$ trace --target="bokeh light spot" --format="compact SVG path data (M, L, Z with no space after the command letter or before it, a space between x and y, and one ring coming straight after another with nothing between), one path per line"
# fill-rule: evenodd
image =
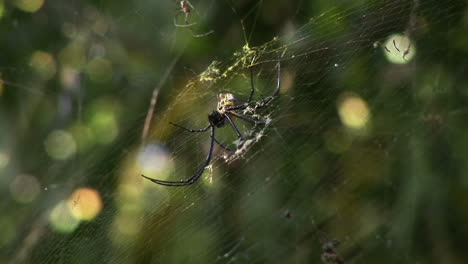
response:
M140 226L138 226L139 220L140 219L136 219L136 217L129 215L122 215L118 217L117 217L115 222L114 223L115 226L118 232L122 235L129 236L134 235L140 230Z
M73 216L67 201L60 201L52 210L49 216L49 222L53 229L59 232L64 233L69 233L75 230L78 226L80 222L79 219Z
M2 78L0 74L0 97L3 93L5 88L3 79Z
M83 153L90 149L94 144L95 143L94 136L92 130L92 129L85 125L81 124L76 124L72 126L70 130L73 136L77 143L77 148L78 152Z
M15 3L16 7L23 11L31 13L33 13L37 11L43 6L44 2L44 0L14 0L14 5Z
M45 149L48 154L54 159L61 160L65 160L69 158L75 154L77 147L74 139L72 135L66 131L60 130L55 130L49 134L44 143Z
M103 206L102 200L99 194L96 190L88 188L80 188L75 191L69 198L68 203L72 215L78 219L83 220L91 220L95 218L101 211Z
M360 129L364 128L369 121L370 117L370 113L367 104L363 99L358 96L353 94L348 93L342 95L338 101L338 111L340 119L345 126L349 128L356 129Z
M89 77L92 81L101 83L110 81L111 80L113 72L112 67L112 65L110 61L106 59L101 57L97 57L90 61L87 66L86 71Z
M99 111L94 114L91 120L90 125L94 135L96 136L96 141L101 142L99 143L107 144L113 141L117 137L118 133L118 127L116 119L114 113L110 111Z
M1 153L0 151L0 169L4 168L9 164L10 156L5 153Z
M4 1L2 0L0 0L0 19L3 18L5 12L5 8Z
M56 64L55 60L51 54L43 51L35 51L32 55L30 59L30 65L38 74L42 79L47 80L51 79L55 74L56 72Z
M169 172L173 165L168 152L162 145L156 143L152 143L145 146L141 150L137 157L139 167L140 167L143 174L150 177L156 177L164 179L169 175Z
M410 39L406 36L401 34L395 34L388 37L383 46L383 51L387 59L391 62L397 64L405 64L411 61L413 57L414 57L416 53L416 49L414 45Z
M10 191L12 196L17 202L22 203L29 203L33 201L39 195L40 191L40 185L38 181L35 177L28 175L18 175L10 185Z
M80 72L73 67L69 66L63 66L62 69L60 73L61 85L67 89L72 89L77 87L80 85L79 80L79 74Z
M86 55L86 51L85 44L80 41L75 41L70 43L70 44L60 51L59 56L59 60L61 65L68 65L77 68L81 68L85 63ZM79 36L75 37L79 39Z

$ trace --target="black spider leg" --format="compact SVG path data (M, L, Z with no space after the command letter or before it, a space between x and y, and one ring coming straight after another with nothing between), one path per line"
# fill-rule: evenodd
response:
M395 48L398 52L401 52L399 48L398 48L396 44L395 39L392 40L394 41L392 41Z
M253 72L252 68L251 67L249 68L250 70L251 87L251 92L248 99L247 103L248 105L251 101L253 97L255 89L254 87Z
M402 58L406 61L407 61L405 57L409 54L410 54L411 44L411 42L409 42L407 49L404 51L403 56Z
M252 118L242 115L239 114L235 112L229 112L229 114L230 114L237 117L238 118L251 123L256 124L265 124L266 122L267 121L261 120L256 120Z
M207 127L200 129L195 129L197 130L187 128L177 124L170 122L169 122L170 124L185 130L192 133L202 132L206 132L211 126L212 125L208 125ZM219 142L218 140L214 139L215 143L216 143L222 148L228 151L235 151L231 149L226 147Z
M211 124L204 128L200 129L190 129L182 126L175 123L169 122L170 124L183 129L189 132L204 132L208 130L211 126Z
M263 107L270 103L270 101L278 95L281 87L281 70L280 63L278 60L277 67L278 68L277 75L277 86L271 95L266 98L262 99L262 101L253 106L255 110ZM250 105L251 107L253 102L249 102L236 106L227 108L228 111L238 110L242 110L247 109ZM253 77L251 80L252 83L252 87L251 96L253 96ZM253 76L252 74L251 77Z
M236 150L229 148L225 146L217 140L216 141L216 137L214 140L217 145L218 143L218 146L225 150L229 152L235 152Z
M255 108L256 109L262 108L263 107L269 104L279 93L281 86L281 70L280 63L278 60L277 67L277 85L275 89L271 95L266 98L262 100L262 102L256 105Z
M241 140L243 140L243 137L239 130L235 124L232 120L229 115L225 114L224 113L224 117L226 117L226 118L232 127L235 132L237 137Z
M214 148L215 136L215 127L210 125L205 129L211 128L210 133L211 140L210 143L210 148L208 152L206 160L194 175L185 181L164 181L150 178L145 176L146 175L140 175L143 177L157 184L174 187L185 186L190 185L194 183L200 178L203 173L205 169L210 163L212 157L212 153Z

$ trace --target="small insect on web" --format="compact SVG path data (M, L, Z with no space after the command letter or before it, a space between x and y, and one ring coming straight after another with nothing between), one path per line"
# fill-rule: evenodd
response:
M176 13L174 17L174 25L177 27L190 29L191 32L193 37L203 37L208 35L214 32L215 31L211 30L205 33L199 34L195 34L192 27L196 25L197 24L196 22L190 23L189 20L190 15L192 11L196 11L192 4L187 0L180 0L182 1L177 1L179 6L176 11ZM178 24L177 20L180 14L184 14L184 23L186 24Z
M322 247L323 253L322 251L321 259L324 264L344 264L344 262L337 252L336 249L341 243L337 240L336 239L325 242Z
M200 133L210 130L210 147L205 161L197 171L188 179L184 181L164 181L150 178L144 175L141 176L157 184L168 186L184 186L193 184L199 179L204 172L207 166L209 166L211 161L214 147L214 143L216 143L222 148L229 151L234 151L222 145L215 137L215 132L216 128L221 128L225 126L226 122L230 124L240 142L238 147L242 147L244 140L243 136L232 119L232 117L236 117L245 121L256 125L261 124L265 125L268 122L264 120L258 120L253 117L257 110L267 106L273 99L277 97L281 87L281 75L280 64L278 61L277 66L277 86L271 95L258 101L252 101L255 90L254 85L252 68L250 68L251 90L247 102L243 103L239 103L232 93L222 93L218 94L218 102L217 109L212 111L212 113L208 115L209 124L204 128L198 129L192 129L170 122L170 124L192 133Z

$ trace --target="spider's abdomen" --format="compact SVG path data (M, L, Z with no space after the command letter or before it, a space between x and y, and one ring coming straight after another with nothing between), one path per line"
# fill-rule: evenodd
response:
M233 94L229 93L222 93L218 94L218 104L217 109L222 113L224 113L228 107L234 107L236 104L236 100Z
M217 111L213 111L212 113L208 115L208 119L210 124L215 127L219 128L223 126L224 126L225 122L225 117Z

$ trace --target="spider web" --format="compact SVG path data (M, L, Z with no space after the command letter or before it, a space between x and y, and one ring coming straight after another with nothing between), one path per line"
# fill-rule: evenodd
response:
M398 263L415 262L460 263L468 256L459 246L466 232L461 225L465 219L463 199L466 183L463 177L466 152L464 131L466 72L464 38L466 5L458 1L372 1L349 4L340 2L192 1L197 12L189 18L197 24L191 29L173 27L173 11L178 4L170 1L142 1L113 4L102 2L88 4L77 2L65 5L58 2L44 6L43 16L56 15L53 21L62 27L47 31L51 40L60 39L60 48L45 41L41 42L31 34L46 27L39 12L36 16L15 13L16 7L6 5L7 21L16 21L40 47L30 47L18 36L2 39L2 48L12 50L10 41L16 40L20 51L26 54L36 50L48 50L27 62L18 52L9 53L1 66L2 115L3 138L11 138L13 143L1 141L0 159L5 215L0 218L5 236L0 241L1 261L8 263L265 263L321 263L326 253L350 263ZM248 100L252 81L255 87L254 101L260 102L275 90L279 64L281 86L280 93L267 107L253 112L253 118L267 121L264 126L233 119L246 140L241 145L230 125L216 129L216 140L235 151L234 155L215 144L213 159L196 184L172 189L141 179L140 173L156 179L175 181L187 179L197 171L206 158L210 141L209 133L189 133L168 123L172 122L193 129L207 127L209 113L216 109L218 93L231 93L241 102ZM192 32L216 32L203 38L193 38ZM153 115L143 137L142 130L149 111ZM54 73L50 73L49 55L56 60ZM66 151L74 144L76 150L68 156ZM3 26L4 33L15 26ZM152 99L154 108L147 109Z

